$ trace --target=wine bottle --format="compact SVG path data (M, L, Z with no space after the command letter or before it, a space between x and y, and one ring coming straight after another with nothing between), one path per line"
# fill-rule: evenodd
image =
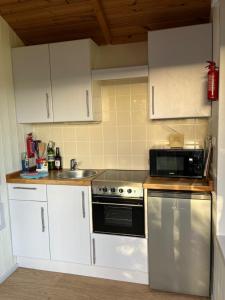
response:
M62 157L60 155L59 147L56 147L55 163L55 169L58 170L62 169Z
M55 168L55 155L54 146L54 142L50 141L49 141L47 149L48 165L48 170L54 170Z

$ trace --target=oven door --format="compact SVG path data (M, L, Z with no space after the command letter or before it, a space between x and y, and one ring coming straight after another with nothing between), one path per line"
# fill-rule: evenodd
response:
M92 196L92 208L93 228L93 232L98 233L102 233L122 235L126 235L140 237L144 237L144 203L143 198L139 199L128 199L116 197L100 196Z

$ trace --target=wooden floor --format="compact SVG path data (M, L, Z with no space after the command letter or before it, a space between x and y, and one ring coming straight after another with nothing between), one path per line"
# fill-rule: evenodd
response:
M186 296L150 291L148 286L144 285L101 279L57 273L20 268L0 286L0 300L79 300L201 300L209 299L207 298Z

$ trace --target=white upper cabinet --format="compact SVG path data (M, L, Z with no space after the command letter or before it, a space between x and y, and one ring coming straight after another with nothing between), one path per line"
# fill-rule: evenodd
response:
M97 83L92 83L91 73L92 65L97 46L89 39L58 43L17 48L13 49L13 69L15 86L16 104L18 123L59 122L84 121L101 121L101 102L100 87Z
M54 122L73 121L91 121L99 119L94 113L94 108L95 104L92 100L92 80L91 76L92 60L92 53L91 49L95 47L95 44L89 39L84 39L86 40L72 41L60 43L50 44L50 53L51 71L52 87L54 106Z
M149 106L151 119L183 118L188 117L207 117L211 115L211 105L207 99L207 76L206 61L212 59L212 31L211 24L198 25L150 32L148 34L149 86L150 106Z
M53 122L52 102L49 59L49 50L48 45L38 45L34 46L15 48L12 50L14 82L16 101L17 123Z

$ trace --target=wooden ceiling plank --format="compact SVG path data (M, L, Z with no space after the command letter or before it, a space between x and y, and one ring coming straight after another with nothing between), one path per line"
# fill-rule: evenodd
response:
M176 22L178 23L183 20L184 22L188 20L192 20L193 21L198 22L198 20L204 20L204 22L210 21L209 20L209 18L207 14L202 14L200 18L199 14L198 14L191 12L188 11L185 15L182 15L177 12L172 12L168 13L164 19L162 19L161 15L157 13L158 14L141 13L143 14L134 15L118 16L111 19L110 24L112 34L113 34L112 30L116 27L120 27L120 28L128 26L134 26L132 25L139 26L144 26L152 24L157 22L160 23L167 22L167 20L172 20L175 24Z
M105 14L102 7L101 0L91 0L92 5L94 10L101 29L104 37L107 44L111 44L112 39L111 36L110 30L107 22Z
M11 21L7 20L10 25L15 29L27 29L31 31L35 28L37 27L44 31L45 30L47 29L46 25L47 26L61 25L62 27L71 25L74 26L82 24L87 27L89 26L90 27L94 24L98 25L97 19L90 16L88 16L84 18L72 18L72 16L71 16L66 19L66 20L62 18L56 17L46 17L32 18L32 22L30 19L20 20L20 23L16 20Z
M140 15L144 13L152 15L158 14L163 19L167 18L167 14L172 14L170 13L176 12L181 15L185 16L186 12L191 12L196 15L204 15L209 18L210 12L210 0L205 1L187 0L160 0L156 1L150 0L131 1L126 0L122 1L114 1L106 0L103 2L104 6L104 10L107 16L110 25L111 27L111 21L112 19L120 16L122 18L131 15Z
M78 0L74 3L66 3L65 0L56 0L52 1L42 0L31 0L20 2L17 0L16 2L18 3L8 3L2 4L2 0L0 2L0 10L2 14L7 15L16 14L20 13L23 14L37 11L38 10L46 10L51 9L55 11L56 10L66 9L69 10L72 8L78 10L92 10L92 8L89 2L89 0Z
M159 8L164 10L166 8L181 7L179 8L186 7L205 7L209 6L210 7L211 0L197 0L199 1L193 0L141 0L122 0L124 1L118 0L102 0L102 2L105 12L108 12L108 10L112 10L118 8L119 6L122 10L123 8L132 9L133 11L138 10L149 9L147 10L154 9L152 10L159 9Z
M94 30L98 30L98 24L96 23L86 23L84 24L68 24L64 25L56 24L50 24L52 25L46 27L45 30L42 28L38 27L37 23L36 26L37 27L32 28L32 34L33 38L36 34L39 34L45 36L49 34L57 33L61 32L59 33L63 34L63 32L79 33L80 32L87 34L86 32L90 32L90 33ZM17 28L17 31L24 34L25 32L28 36L30 32L29 28L25 27L19 27L21 28Z
M45 9L36 9L25 12L20 11L20 12L13 13L9 14L3 14L2 12L2 16L11 21L16 20L19 22L22 20L26 19L37 18L41 17L41 15L45 15L46 17L59 16L64 16L65 20L67 19L67 16L71 16L80 17L88 15L94 15L93 12L92 8L88 9L85 7L79 7L79 10L76 6L72 6L66 5L69 7L62 6L55 8L56 7Z

